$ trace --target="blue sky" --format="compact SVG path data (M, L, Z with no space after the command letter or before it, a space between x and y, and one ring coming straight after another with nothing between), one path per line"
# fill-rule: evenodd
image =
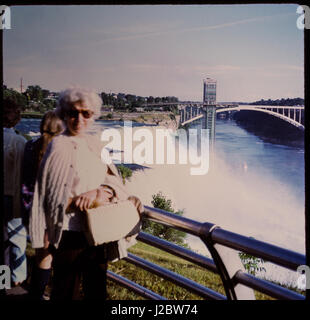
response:
M25 86L37 84L46 89L58 91L73 85L81 86L94 89L98 92L122 92L145 96L177 96L181 100L202 100L202 86L203 78L210 77L218 81L217 101L252 101L263 98L304 97L304 53L303 32L297 28L296 21L299 16L296 12L297 5L211 5L111 6L20 6L11 8L11 30L4 30L4 82L8 87L18 88L21 76Z

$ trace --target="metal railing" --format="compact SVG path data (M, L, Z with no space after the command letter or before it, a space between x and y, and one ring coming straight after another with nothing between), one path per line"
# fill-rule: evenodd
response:
M291 270L296 271L298 266L306 264L306 259L304 255L228 231L221 228L211 223L202 223L158 209L145 206L144 218L169 226L200 238L210 252L212 259L206 257L174 244L167 241L142 232L138 235L137 240L160 249L197 265L220 276L223 283L226 296L219 293L180 275L162 267L129 253L125 260L130 263L147 271L157 275L206 299L219 300L255 299L253 289L277 299L298 300L304 300L305 296L290 290L272 282L260 279L241 270L244 270L237 251L241 251L246 253L273 263ZM165 300L165 298L152 291L141 286L128 279L127 279L108 270L107 278L130 290L148 299L157 300Z

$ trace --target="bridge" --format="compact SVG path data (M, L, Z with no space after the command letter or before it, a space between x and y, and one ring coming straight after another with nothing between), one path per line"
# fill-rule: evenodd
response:
M208 106L201 104L194 103L196 104L184 104L180 109L180 124L183 125L188 124L194 121L204 117L207 109L212 108L215 113L238 111L246 110L266 113L281 119L288 122L296 127L301 130L304 130L304 119L303 114L304 110L304 106L277 106L255 105L224 105Z
M202 102L188 101L181 101L177 102L155 103L147 103L141 106L144 107L177 106L180 113L180 125L184 126L185 125L205 117L207 117L204 128L214 130L215 117L217 113L247 110L248 111L253 111L266 113L283 120L303 131L305 130L304 121L304 106L285 106L263 105L249 105L229 104L223 105L219 104L215 105L207 105Z
M184 101L179 101L177 102L169 102L151 103L146 103L141 105L141 107L153 107L170 106L177 106L192 105L196 105L203 106L203 104L202 102Z
M216 109L216 113L228 111L237 111L246 110L263 112L279 118L290 123L295 126L300 130L304 130L304 126L302 114L304 111L304 107L300 106L275 106L255 105L242 105L234 107L226 108L225 107Z

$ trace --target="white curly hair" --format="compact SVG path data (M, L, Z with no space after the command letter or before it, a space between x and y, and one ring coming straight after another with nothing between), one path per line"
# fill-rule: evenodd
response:
M56 113L63 121L66 115L66 114L70 109L74 103L78 102L82 102L87 108L94 112L94 117L96 118L100 116L100 112L102 104L102 100L99 95L95 92L91 90L83 88L77 88L69 88L61 92L59 96L57 105L56 109Z

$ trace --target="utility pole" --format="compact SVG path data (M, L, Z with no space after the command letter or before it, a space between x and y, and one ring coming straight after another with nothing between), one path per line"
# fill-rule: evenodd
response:
M20 91L21 95L23 91L23 86L22 82L23 78L21 78L20 87Z

